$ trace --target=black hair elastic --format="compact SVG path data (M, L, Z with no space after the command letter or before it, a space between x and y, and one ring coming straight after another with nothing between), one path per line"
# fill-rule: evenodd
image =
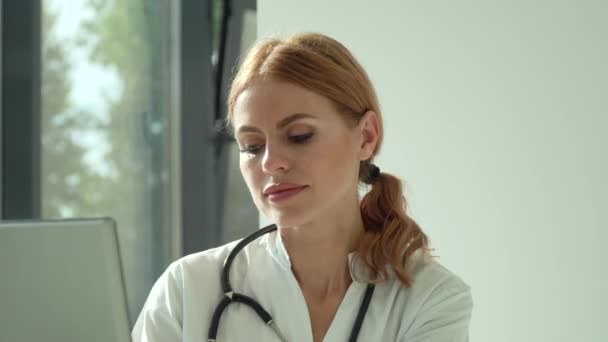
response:
M380 174L380 170L379 167L374 164L371 164L371 169L369 174L367 178L365 183L370 184L371 184L378 178Z

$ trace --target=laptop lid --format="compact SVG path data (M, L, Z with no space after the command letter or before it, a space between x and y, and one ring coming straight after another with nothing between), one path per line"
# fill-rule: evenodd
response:
M64 342L89 341L130 341L130 325L115 224L111 218L97 219L79 219L48 221L0 221L0 341L60 341Z

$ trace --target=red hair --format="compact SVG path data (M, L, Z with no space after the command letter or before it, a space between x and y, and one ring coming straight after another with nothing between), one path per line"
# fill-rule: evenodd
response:
M277 39L266 39L257 43L247 55L233 81L228 98L228 122L232 122L234 106L239 95L255 81L260 78L269 77L291 82L330 99L348 123L356 125L367 111L373 111L378 115L380 132L378 143L372 157L359 163L359 182L364 182L371 172L372 160L381 147L383 133L381 114L377 97L368 75L345 46L333 39L320 34L307 33L292 36L284 41ZM382 171L372 184L369 192L361 199L360 208L364 225L364 232L359 240L356 256L352 261L361 264L372 282L378 283L388 279L387 265L391 266L398 279L407 287L411 286L412 279L408 269L408 263L413 253L420 250L429 255L427 237L415 221L406 214L406 201L402 193L402 183L398 178Z

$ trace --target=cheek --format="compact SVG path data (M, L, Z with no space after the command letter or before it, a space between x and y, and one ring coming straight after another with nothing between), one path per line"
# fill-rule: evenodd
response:
M255 187L256 183L255 167L254 160L246 157L240 157L239 165L242 176L250 190Z
M345 163L348 163L348 166L350 166L350 161L354 159L355 155L352 147L353 143L347 139L340 139L336 138L329 142L324 145L322 149L319 150L319 154L326 160L330 163L335 165L346 166Z
M355 154L348 141L336 139L335 141L329 142L323 145L323 147L315 151L314 156L311 156L309 163L302 163L301 167L311 167L316 170L320 177L320 181L327 185L336 185L336 182L340 183L351 178L351 173L354 172L354 165L358 164Z

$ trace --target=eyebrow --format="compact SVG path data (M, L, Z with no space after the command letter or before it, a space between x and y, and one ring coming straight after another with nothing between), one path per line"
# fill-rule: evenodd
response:
M317 116L307 113L294 113L284 118L276 124L276 128L279 129L283 128L293 122L300 119L305 118L317 118ZM252 126L244 125L239 127L236 133L243 132L262 132L259 128Z

